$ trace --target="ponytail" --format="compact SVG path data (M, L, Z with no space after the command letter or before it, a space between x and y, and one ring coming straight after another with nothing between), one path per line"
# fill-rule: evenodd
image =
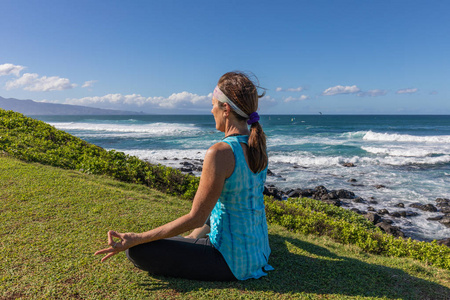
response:
M251 170L255 173L261 172L267 167L268 163L268 158L266 148L266 136L259 122L251 124L250 135L248 140L249 152L249 166Z

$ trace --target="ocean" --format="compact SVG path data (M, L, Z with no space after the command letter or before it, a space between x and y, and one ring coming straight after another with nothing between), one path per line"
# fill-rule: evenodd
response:
M263 115L260 121L266 134L269 158L269 169L277 176L268 176L266 184L273 184L281 189L310 188L322 185L330 190L346 189L367 200L375 200L378 204L352 203L346 208L354 207L364 211L370 206L377 210L385 208L390 212L406 210L418 212L418 216L403 218L390 217L396 226L400 226L407 236L422 240L450 238L450 229L436 221L428 221L427 218L443 214L436 212L425 212L409 207L412 203L435 204L436 198L450 198L450 116L336 115ZM202 159L209 147L223 138L224 134L217 131L212 115L139 115L135 116L42 116L36 117L62 130L109 150L114 149L149 161L173 167L181 167L181 161L188 159ZM355 167L344 167L343 163L352 163ZM403 203L405 208L395 207L399 203Z

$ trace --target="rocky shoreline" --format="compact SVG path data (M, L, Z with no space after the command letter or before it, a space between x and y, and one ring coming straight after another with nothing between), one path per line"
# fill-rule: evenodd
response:
M293 188L286 190L282 190L273 185L266 185L264 189L264 195L271 196L278 200L282 201L291 198L306 197L322 201L329 204L349 209L363 216L383 231L396 237L407 238L401 227L393 225L396 218L412 218L419 215L422 212L431 212L440 214L426 219L431 222L439 222L445 226L450 228L450 199L444 198L437 198L434 204L428 204L414 203L406 207L404 203L398 203L394 206L399 210L389 211L385 208L376 210L372 205L379 204L375 199L364 199L356 195L351 191L343 189L337 190L330 190L321 185L311 189ZM195 175L202 171L203 160L199 159L194 160L187 158L183 158L181 165L178 169L184 173L188 174ZM439 240L436 243L450 247L450 237ZM351 206L356 203L366 205L366 210L361 210ZM273 173L269 169L268 176L280 177ZM381 185L376 187L377 189L385 187ZM353 179L350 179L351 182L357 182Z

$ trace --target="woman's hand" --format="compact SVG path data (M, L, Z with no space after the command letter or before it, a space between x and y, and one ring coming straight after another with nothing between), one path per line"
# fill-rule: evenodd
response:
M112 246L98 251L93 255L106 254L101 260L102 262L113 256L118 253L136 245L139 244L138 240L138 235L134 233L120 233L113 231L108 231L108 245ZM113 239L117 238L118 240Z

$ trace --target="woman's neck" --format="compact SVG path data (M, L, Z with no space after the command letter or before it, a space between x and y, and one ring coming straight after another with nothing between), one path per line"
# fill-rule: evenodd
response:
M249 131L246 122L241 122L237 124L231 124L231 122L227 122L225 130L225 137L239 135L249 135Z

